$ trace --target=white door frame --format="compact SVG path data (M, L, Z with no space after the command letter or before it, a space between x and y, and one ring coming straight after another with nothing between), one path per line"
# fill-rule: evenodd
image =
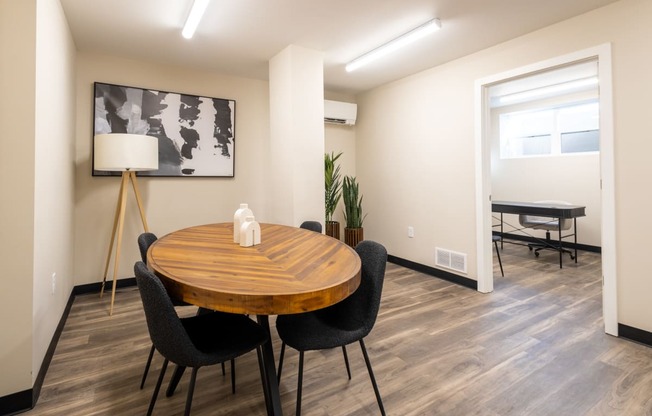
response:
M475 121L476 193L476 230L478 291L485 293L493 291L493 260L491 235L492 229L490 156L491 152L489 123L488 88L492 85L510 79L583 60L594 58L598 58L600 122L600 169L602 214L601 223L602 268L603 282L603 317L606 333L618 336L616 262L615 187L612 82L611 44L603 44L597 46L501 73L477 80L475 84Z

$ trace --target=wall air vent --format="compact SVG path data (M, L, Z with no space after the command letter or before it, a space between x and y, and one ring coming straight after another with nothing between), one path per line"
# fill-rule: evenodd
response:
M435 264L442 267L463 273L467 273L467 256L466 254L440 248L437 247L435 254Z

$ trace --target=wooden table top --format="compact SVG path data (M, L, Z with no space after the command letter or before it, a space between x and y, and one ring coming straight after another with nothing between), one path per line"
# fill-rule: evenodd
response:
M300 313L323 308L343 300L355 291L360 283L361 260L354 250L339 240L309 230L274 224L261 224L261 244L250 247L242 247L233 241L233 223L220 223L196 226L173 232L157 240L150 248L147 255L148 265L159 277L172 295L194 305L226 312L265 315Z

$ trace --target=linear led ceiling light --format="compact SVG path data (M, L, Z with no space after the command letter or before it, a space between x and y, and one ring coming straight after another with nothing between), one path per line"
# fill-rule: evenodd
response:
M377 59L401 48L437 30L441 28L441 23L439 19L436 18L420 26L361 56L348 63L346 66L346 71L351 72Z
M210 0L194 0L194 2L185 24L182 32L182 36L187 39L192 38Z

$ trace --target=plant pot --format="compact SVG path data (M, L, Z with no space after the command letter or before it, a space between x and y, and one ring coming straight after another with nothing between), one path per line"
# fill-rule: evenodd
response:
M360 241L364 240L363 228L347 228L345 227L344 231L345 243L353 248L355 248Z
M337 221L327 221L326 224L325 231L326 229L325 234L339 240L340 238L340 223Z

